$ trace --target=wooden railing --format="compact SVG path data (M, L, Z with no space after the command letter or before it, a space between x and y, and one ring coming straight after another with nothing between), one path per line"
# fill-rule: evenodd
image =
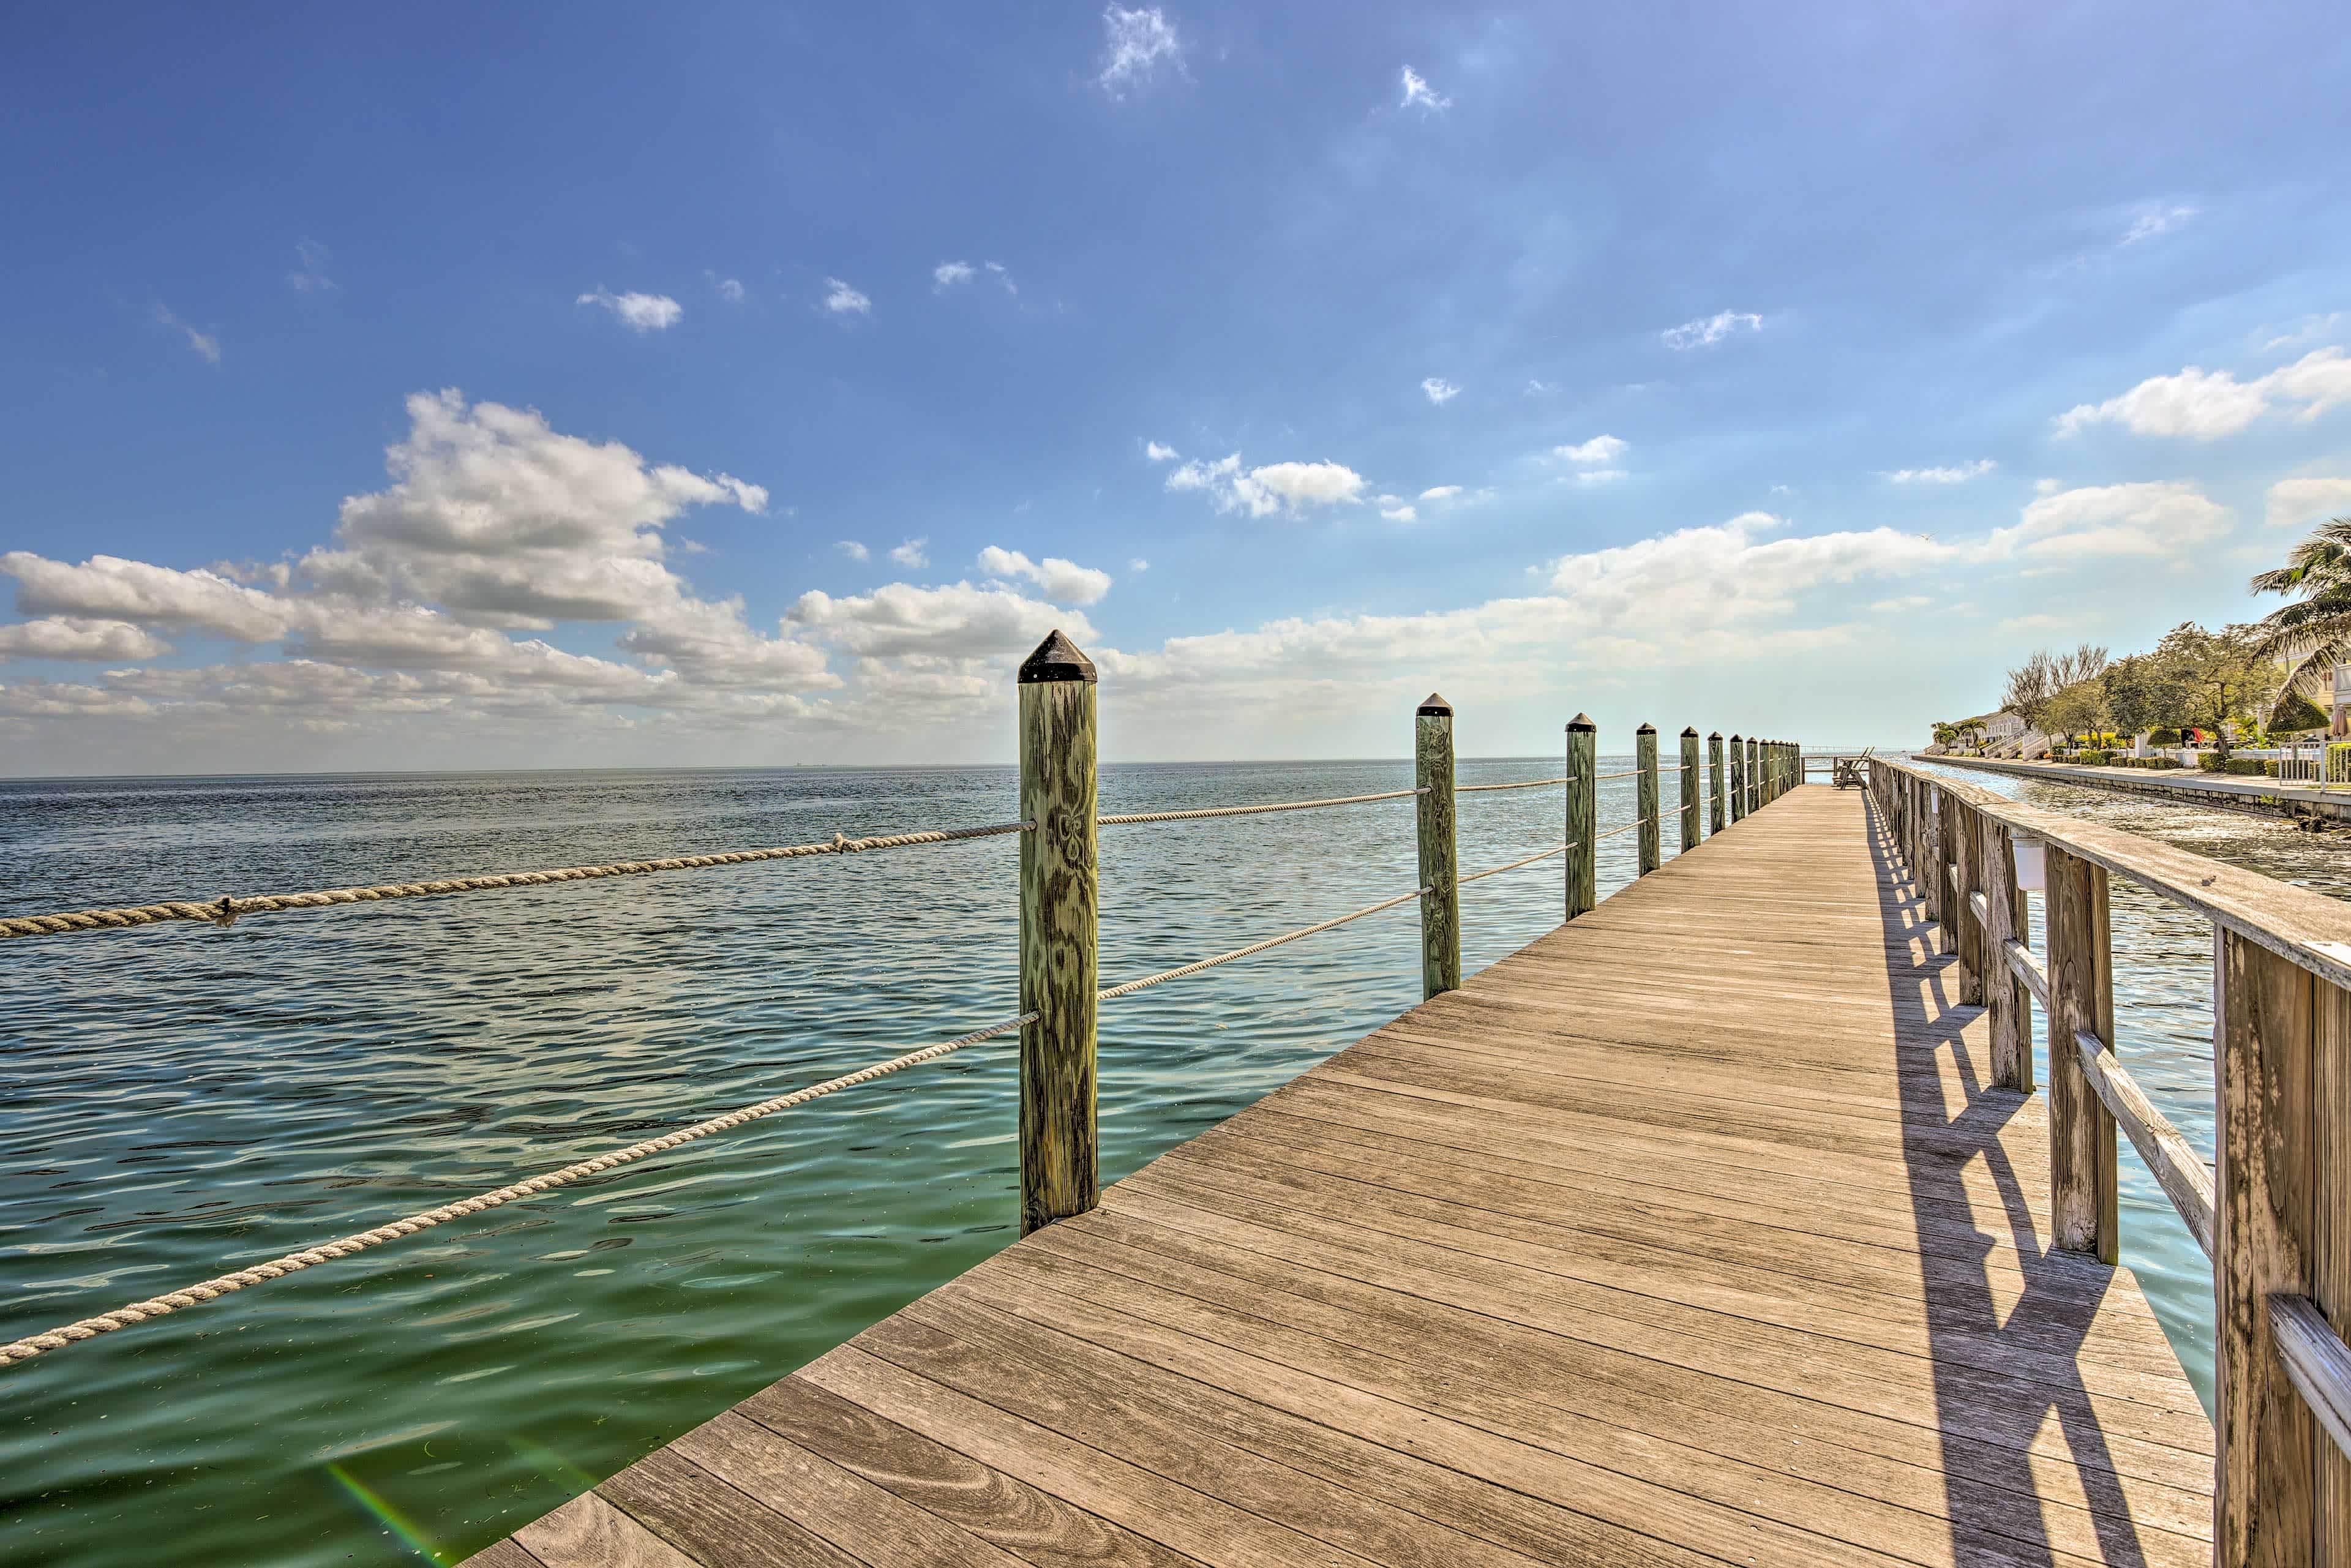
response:
M2351 1562L2351 1360L2342 1334L2351 1321L2351 904L2121 831L2018 804L1911 765L1871 758L1868 786L1886 833L1936 928L1938 950L1959 957L1957 1001L1989 1010L1993 1079L2010 1090L2032 1091L2032 1004L2043 1008L2049 1048L2052 1245L2114 1262L2118 1253L2116 1129L2123 1129L2213 1263L2216 1308L2216 1559L2223 1564ZM2116 1056L2108 896L2117 874L2207 918L2215 933L2212 990L2219 1166L2215 1174L2147 1099ZM2026 894L2043 892L2047 953L2030 952Z

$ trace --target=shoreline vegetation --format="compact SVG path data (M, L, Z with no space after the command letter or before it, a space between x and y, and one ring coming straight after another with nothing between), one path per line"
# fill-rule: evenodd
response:
M2198 772L2304 782L2351 781L2351 744L2346 744L2341 672L2351 661L2351 516L2324 522L2289 552L2284 565L2252 578L2250 592L2288 596L2293 601L2258 621L2209 628L2191 621L2169 630L2151 649L2114 658L2106 646L2085 641L2070 652L2041 650L2007 672L1999 707L1966 719L1936 722L1926 755Z

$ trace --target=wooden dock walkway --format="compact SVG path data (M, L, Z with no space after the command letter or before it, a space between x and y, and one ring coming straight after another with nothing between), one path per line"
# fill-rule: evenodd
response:
M1982 1010L1958 1006L1949 957L1934 956L1858 791L1805 786L1105 1191L1100 1209L1045 1228L473 1559L476 1568L846 1563L1349 1565L2209 1563L2213 1430L2129 1272L2043 1248L2050 1153L2041 1098L1991 1087Z

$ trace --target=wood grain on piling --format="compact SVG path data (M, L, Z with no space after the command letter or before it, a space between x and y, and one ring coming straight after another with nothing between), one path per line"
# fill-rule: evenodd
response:
M1100 1210L1049 1226L474 1560L485 1568L779 1563L1534 1565L2206 1563L2210 1558L2211 1427L2129 1272L2044 1249L2052 1183L2042 1101L1996 1085L1983 1009L1965 1006L1860 792L1803 786L1104 1192Z

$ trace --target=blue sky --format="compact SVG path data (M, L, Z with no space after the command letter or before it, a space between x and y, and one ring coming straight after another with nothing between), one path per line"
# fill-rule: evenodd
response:
M1550 753L1569 714L1838 741L1903 739L1991 702L2006 663L2044 643L2147 643L2179 620L2251 617L2242 582L2320 516L2351 511L2351 40L2321 6L1347 8L1175 4L1149 6L399 8L11 6L0 15L0 774L1007 758L1011 664L1051 625L1066 626L1102 664L1106 750L1120 758L1401 755L1417 696L1442 688L1473 754Z

